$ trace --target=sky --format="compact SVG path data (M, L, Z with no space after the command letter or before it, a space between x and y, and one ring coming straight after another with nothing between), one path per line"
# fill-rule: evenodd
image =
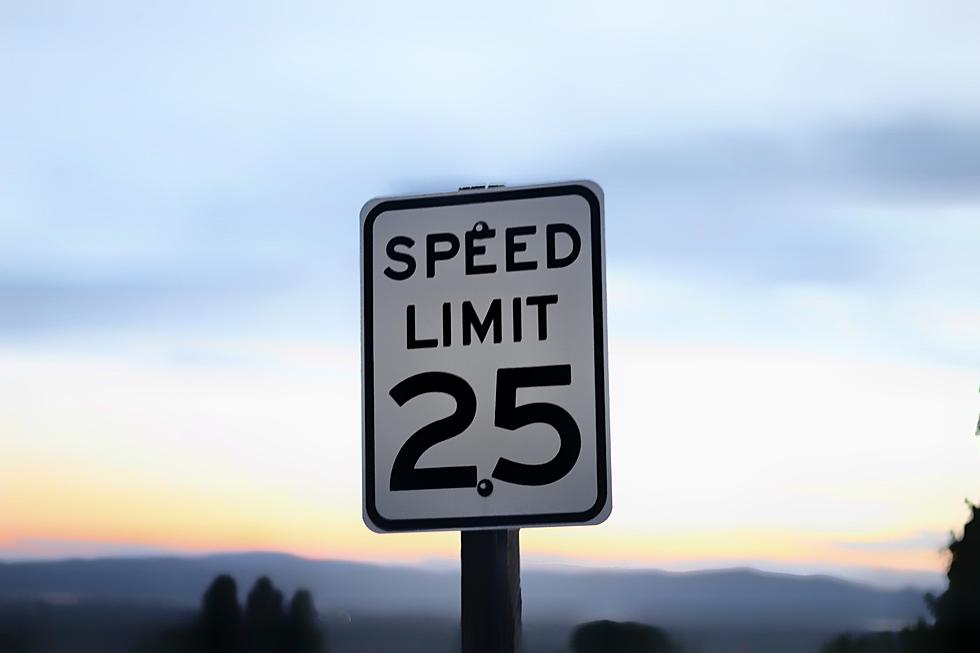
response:
M361 523L359 358L358 211L373 196L454 190L461 185L595 179L605 191L613 513L601 526L527 529L521 538L529 562L693 569L734 565L868 577L879 569L934 580L947 564L941 549L968 516L964 499L980 500L980 442L974 436L980 388L980 5L962 0L784 3L687 1L632 3L163 3L0 3L0 489L0 559L277 549L312 557L404 562L451 561L459 549L455 533L377 535Z

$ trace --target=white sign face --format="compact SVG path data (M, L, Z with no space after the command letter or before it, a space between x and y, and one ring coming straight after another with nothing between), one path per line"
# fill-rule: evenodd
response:
M545 186L468 190L447 194L371 200L362 209L362 329L364 476L364 521L376 531L501 528L602 522L611 511L609 460L602 190L590 181Z

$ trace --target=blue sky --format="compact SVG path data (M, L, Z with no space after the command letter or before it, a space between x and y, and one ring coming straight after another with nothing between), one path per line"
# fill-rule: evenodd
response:
M357 290L346 280L356 266L356 209L371 195L448 189L477 181L517 183L584 177L599 179L609 195L610 275L673 286L685 305L667 308L659 296L647 312L663 336L751 337L849 341L897 355L921 355L976 367L980 358L971 267L979 231L980 137L975 6L965 2L770 7L750 2L735 8L699 3L471 7L309 4L274 9L238 3L212 7L42 6L6 8L2 70L10 98L3 109L2 286L8 308L1 328L12 336L45 335L65 328L102 331L130 321L173 322L166 329L224 328L233 315L238 326L336 332L337 337L356 338L354 322L337 319L320 297L353 310ZM838 305L816 315L793 300L808 293L831 294ZM285 312L270 325L255 313Z
M599 181L606 193L611 350L649 353L651 365L687 351L708 379L712 360L801 360L797 373L829 370L829 360L870 370L868 379L939 379L932 388L957 388L953 412L963 431L945 435L969 448L980 368L980 40L980 9L973 1L869 3L708 2L487 4L423 3L174 3L139 7L126 3L9 3L0 9L0 242L0 347L12 368L42 381L50 359L62 360L84 380L88 366L248 376L316 367L300 351L305 345L349 351L358 341L357 214L364 201L376 195L442 191L477 182L520 184L581 178ZM880 528L904 542L957 527L960 505L943 506L935 521L899 520ZM3 402L13 442L39 426ZM969 463L942 497L968 495ZM623 418L618 435L627 453L640 426ZM738 514L777 530L792 524L749 511ZM344 356L332 375L357 378ZM622 532L644 535L643 520L636 516ZM302 385L314 395L323 379L315 374ZM918 406L923 420L946 404L939 404ZM631 394L617 393L628 417ZM767 444L786 426L773 423Z

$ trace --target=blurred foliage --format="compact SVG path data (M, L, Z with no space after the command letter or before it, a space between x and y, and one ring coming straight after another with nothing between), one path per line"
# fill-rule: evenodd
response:
M954 538L949 547L951 558L947 576L949 582L947 590L937 598L929 598L929 604L935 618L935 628L938 644L948 651L980 653L980 507L971 504L971 519L965 524L963 536L959 539Z
M0 650L4 653L34 653L40 649L31 633L18 630L13 630L6 632L0 632Z
M221 575L214 580L205 593L197 627L200 643L203 649L211 653L237 653L241 648L242 612L238 603L236 582L231 576Z
M980 653L980 507L970 504L971 515L966 524L961 539L954 536L948 547L951 555L947 577L949 586L939 597L927 596L926 601L935 619L933 626L920 621L914 628L907 628L897 633L879 633L859 635L841 635L825 645L821 653Z
M256 582L247 597L243 632L244 636L244 645L243 650L247 653L278 653L286 637L285 628L286 628L283 595L267 577L261 577Z
M247 597L244 613L238 602L237 584L231 576L219 575L210 585L204 595L200 612L192 627L169 629L143 641L132 653L327 653L324 635L317 622L317 614L312 596L308 590L297 590L286 608L282 594L267 577L258 578Z
M648 625L631 622L618 622L603 620L586 623L579 626L573 633L570 640L570 648L573 653L680 653L680 649L671 640L664 631Z
M919 622L914 628L907 628L898 633L887 632L858 635L845 634L836 638L821 648L821 653L939 653L935 647L933 629L923 622Z

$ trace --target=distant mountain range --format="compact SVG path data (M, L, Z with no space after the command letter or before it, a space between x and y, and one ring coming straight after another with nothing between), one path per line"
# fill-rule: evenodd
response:
M926 616L921 590L885 590L825 576L801 576L767 573L746 569L679 573L648 570L529 569L522 573L524 620L575 622L599 618L630 619L681 629L739 628L836 631L894 627ZM242 598L257 577L267 574L287 595L300 586L311 590L321 612L326 615L418 614L455 617L459 609L459 576L457 570L433 570L419 567L311 560L282 554L251 553L187 557L159 557L0 563L0 600L30 599L56 603L97 602L144 604L190 608L197 606L206 587L215 576L225 572L237 578Z

